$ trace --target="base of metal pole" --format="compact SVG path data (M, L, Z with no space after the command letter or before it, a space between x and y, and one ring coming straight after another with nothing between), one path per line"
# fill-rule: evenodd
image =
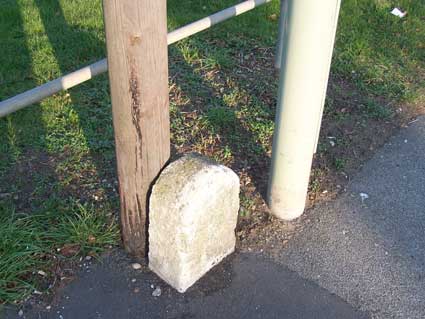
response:
M287 220L299 217L304 211L309 181L310 171L322 114L326 91L340 5L340 0L317 1L305 0L283 0L285 4L280 23L282 27L280 34L281 56L276 58L281 63L275 133L274 134L271 170L268 193L268 202L271 212L278 217Z

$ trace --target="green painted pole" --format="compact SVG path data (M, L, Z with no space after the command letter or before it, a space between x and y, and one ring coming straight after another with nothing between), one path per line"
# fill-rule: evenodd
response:
M340 0L326 0L322 1L302 0L285 0L285 9L281 15L281 23L282 27L281 38L282 50L278 98L273 146L271 170L267 200L272 214L282 219L291 220L300 216L305 208L306 199L313 155L315 151L325 98L340 6Z

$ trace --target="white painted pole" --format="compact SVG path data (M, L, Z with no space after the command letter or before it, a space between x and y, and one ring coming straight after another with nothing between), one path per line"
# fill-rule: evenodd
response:
M278 102L276 114L276 122L273 145L271 173L269 182L268 201L271 213L282 219L291 220L300 216L304 212L312 160L316 145L316 140L322 114L330 68L340 4L340 0L313 1L309 0L287 0L287 7L283 13L282 54Z
M3 101L0 104L0 118L17 111L25 107L40 101L63 90L66 90L84 82L102 73L106 72L107 68L107 63L106 58L97 62L59 78L51 81L27 91Z
M104 59L78 70L25 92L0 102L0 118L12 113L52 95L64 90L74 87L98 75L107 71L107 60ZM168 45L172 44L178 41L207 29L214 25L249 11L259 6L272 1L270 0L248 0L201 19L168 33L167 40Z
M207 29L214 25L229 19L233 17L247 12L259 6L272 1L270 0L248 0L250 1L245 1L204 18L196 21L178 29L168 34L168 43L171 44L197 33Z
M287 9L287 0L280 0L280 15L278 29L278 36L276 48L275 61L275 68L278 70L282 69L281 68L281 64L283 48L283 34L285 26L284 25L284 21L283 16L285 11L286 13Z

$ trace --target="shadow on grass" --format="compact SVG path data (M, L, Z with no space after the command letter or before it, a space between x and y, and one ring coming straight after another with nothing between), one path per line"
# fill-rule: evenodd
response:
M31 109L27 109L0 119L0 136L2 142L0 146L0 177L1 181L0 190L0 205L4 211L15 212L29 211L40 203L31 199L31 195L37 191L38 178L37 174L42 172L45 181L55 180L55 173L46 154L42 150L47 149L46 138L47 133L43 119L41 106L37 105ZM17 1L8 1L2 8L2 15L6 16L2 24L2 53L0 69L0 79L2 86L0 93L0 100L8 98L18 90L23 91L37 85L32 74L33 70L33 63L23 22L22 9ZM23 148L29 136L32 140L35 146L28 151ZM42 196L49 192L47 188Z
M81 129L88 148L89 161L96 167L83 173L90 175L93 184L101 184L105 182L113 183L115 179L115 159L112 126L112 119L109 96L108 82L105 75L68 91L71 101L72 109L78 114L78 124ZM88 31L72 25L67 22L61 4L56 0L35 0L45 30L62 75L71 72L75 68L76 60L78 65L88 64L105 54L105 43ZM85 197L84 191L76 196ZM117 196L114 192L111 196Z
M262 145L258 142L258 138L246 127L238 115L238 107L229 106L223 97L223 92L221 92L208 80L194 66L187 62L181 52L176 47L170 47L170 75L175 77L175 81L181 83L183 94L191 101L189 105L184 107L183 112L191 112L196 111L201 118L201 122L204 126L202 130L206 130L206 134L214 135L218 141L212 145L213 151L207 148L198 150L209 156L215 156L218 149L227 151L233 159L227 162L225 156L219 160L231 166L237 173L246 172L249 176L255 187L260 193L264 200L266 195L268 174L270 163L270 158ZM193 143L194 141L188 135L188 141Z

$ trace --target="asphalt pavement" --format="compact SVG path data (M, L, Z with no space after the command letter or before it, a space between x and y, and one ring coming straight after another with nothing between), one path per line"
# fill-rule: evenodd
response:
M425 318L425 117L421 117L390 140L363 168L348 185L347 192L336 200L316 208L311 213L313 221L291 241L286 249L282 250L278 260L305 278L312 280L329 291L339 296L357 308L369 312L373 318L393 318L414 319Z
M106 319L143 318L192 319L197 318L238 319L271 318L354 319L366 319L369 315L358 311L337 296L330 293L313 282L302 278L294 272L265 258L252 254L234 254L218 265L184 294L180 294L165 284L156 276L145 268L135 271L131 266L131 260L120 251L105 257L102 262L84 266L79 277L61 292L58 300L48 309L42 305L23 308L19 316L20 309L12 308L7 311L6 318L55 318L63 319L74 318L83 319L102 318ZM156 297L152 295L158 286L161 290L161 295Z

